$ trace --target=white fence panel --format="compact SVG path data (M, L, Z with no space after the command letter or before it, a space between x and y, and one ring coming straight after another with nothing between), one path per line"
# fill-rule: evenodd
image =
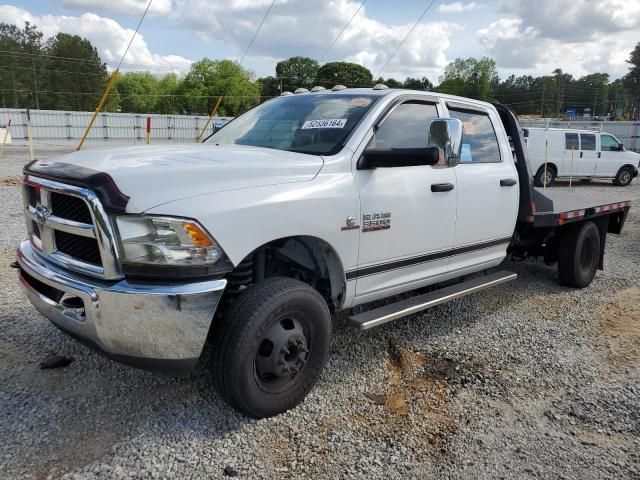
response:
M194 141L207 120L207 116L118 113L103 113L99 114L88 137L88 141L116 141L137 142L146 140L147 117L151 119L150 140L170 141L181 143ZM33 140L80 140L94 112L57 111L53 110L33 110L0 108L0 127L5 127L11 119L11 132L13 140L28 139L28 119L30 119ZM220 125L229 122L233 117L215 117L209 126L203 137L204 138L213 132L216 124Z

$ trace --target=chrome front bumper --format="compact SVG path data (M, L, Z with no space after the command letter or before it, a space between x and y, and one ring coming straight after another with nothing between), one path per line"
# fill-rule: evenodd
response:
M226 285L226 280L215 280L163 285L130 283L124 280L111 282L95 279L68 272L44 260L35 253L30 243L26 241L21 243L17 253L21 283L31 303L57 327L86 344L115 360L142 368L172 373L184 373L195 365L202 351L217 306ZM80 297L83 303L83 308L68 308L63 305L64 297Z

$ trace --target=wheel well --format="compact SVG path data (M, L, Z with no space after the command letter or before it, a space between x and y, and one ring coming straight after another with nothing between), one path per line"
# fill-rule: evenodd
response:
M628 169L632 171L636 168L634 165L630 164L626 164L621 167L620 168L618 171L619 172L624 169Z
M320 292L331 309L338 310L344 301L346 286L344 270L338 255L331 245L317 237L307 236L293 236L274 240L257 248L246 256L227 276L228 283L225 295L230 300L248 286L265 278L276 276L295 278L308 284Z
M557 175L558 170L557 166L553 163L549 162L547 162L547 169L553 169ZM537 176L537 173L544 170L545 166L544 164L542 165L541 165L536 173Z

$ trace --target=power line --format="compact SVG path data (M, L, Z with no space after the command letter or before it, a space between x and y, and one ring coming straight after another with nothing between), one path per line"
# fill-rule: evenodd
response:
M328 53L342 35L351 23L352 21L364 5L367 0L363 0L360 5L350 18L336 37L330 45L326 50L320 59L318 63L322 63Z
M270 5L262 19L251 40L245 50L239 62L239 65L241 65L243 61L249 50L253 44L266 19L273 7L275 3L275 0L272 0L271 4Z
M153 1L154 0L149 0L149 1L145 10L130 40L116 69L118 71L123 62L125 57L128 52L131 45L136 36L141 25Z
M373 78L379 78L393 59L408 38L433 5L436 0L432 0L425 9L422 14L414 24L407 34L400 43L391 57L387 61L380 72Z

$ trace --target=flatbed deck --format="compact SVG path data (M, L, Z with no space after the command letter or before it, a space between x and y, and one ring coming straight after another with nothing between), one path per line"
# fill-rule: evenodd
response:
M620 194L614 195L610 193L600 194L573 191L569 192L553 188L533 188L533 195L535 207L533 214L528 216L527 221L535 227L549 227L586 219L617 212L623 212L625 216L630 207L630 201Z

